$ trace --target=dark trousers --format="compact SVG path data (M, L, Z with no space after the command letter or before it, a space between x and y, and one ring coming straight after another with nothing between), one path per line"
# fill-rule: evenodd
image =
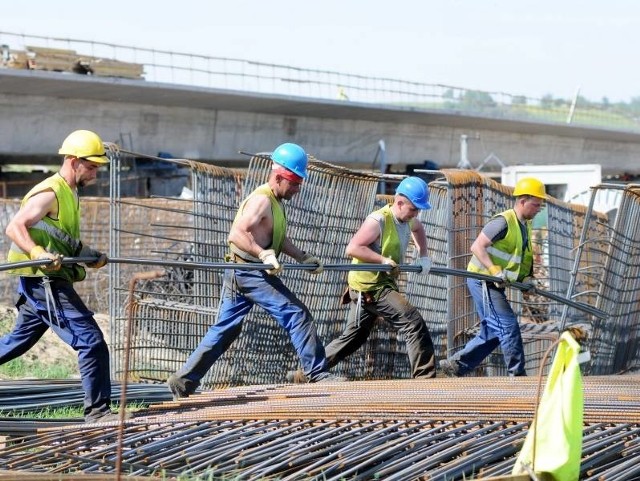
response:
M85 416L94 412L109 411L111 392L109 354L107 345L102 333L93 316L93 312L87 308L74 289L72 283L61 279L34 277L20 277L16 306L18 313L16 323L12 331L0 339L0 365L18 357L25 353L38 342L48 328L52 329L60 338L77 352L82 385L85 394L84 401L84 410ZM45 285L49 281L51 296L48 307Z
M417 309L409 303L405 296L390 288L385 288L379 295L377 300L372 299L365 303L364 294L358 303L358 291L350 291L352 301L351 308L346 327L342 334L325 347L327 359L330 368L349 356L363 345L369 336L377 317L382 317L401 333L405 340L413 378L432 378L436 376L434 346L428 329L422 317Z

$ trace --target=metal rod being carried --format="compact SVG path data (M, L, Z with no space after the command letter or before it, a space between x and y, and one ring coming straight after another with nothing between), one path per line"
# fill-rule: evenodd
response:
M110 257L107 262L117 264L124 264L145 265L165 267L174 267L186 269L221 270L227 269L242 270L266 270L274 268L271 264L216 262L196 262L173 260ZM569 299L533 286L533 291L537 294L603 319L610 317L607 313L587 304ZM488 275L457 269L442 267L432 267L430 273L437 275L449 275L467 278L471 278L491 282L504 282L500 278ZM324 270L331 271L389 271L392 267L385 264L372 264L366 263L358 264L345 263L341 264L324 264ZM44 266L52 261L47 259L0 264L0 271L24 267ZM317 264L285 264L285 270L306 270L311 271L317 268ZM95 262L96 258L69 257L61 259L63 264ZM405 264L398 266L401 272L419 272L422 266ZM532 288L528 285L518 282L507 283L508 287L526 291Z

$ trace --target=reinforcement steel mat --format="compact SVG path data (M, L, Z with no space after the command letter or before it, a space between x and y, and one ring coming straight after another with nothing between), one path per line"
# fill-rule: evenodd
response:
M363 480L368 479L402 480L433 479L450 481L508 474L521 447L536 406L538 383L536 378L499 378L375 381L323 384L253 386L203 392L182 401L158 403L124 423L81 425L43 429L36 435L10 441L0 452L0 465L15 472L84 473L116 473L117 464L125 475L189 479ZM636 376L584 377L584 417L582 479L631 480L640 479L640 379Z

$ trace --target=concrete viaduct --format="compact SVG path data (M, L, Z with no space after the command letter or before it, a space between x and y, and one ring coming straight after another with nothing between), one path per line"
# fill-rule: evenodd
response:
M483 171L497 170L496 162L511 165L601 164L603 174L640 173L640 134L559 124L525 122L465 115L461 113L382 105L263 94L113 78L105 78L55 72L0 69L0 164L59 164L60 159L56 154L62 140L70 131L80 128L95 130L107 141L116 141L125 149L152 155L166 151L175 157L214 162L224 165L242 165L248 158L238 152L265 152L284 141L297 142L317 158L344 165L369 168L378 157L380 140L384 141L386 163L393 169L393 164L419 164L428 159L442 168L455 167L466 157L473 168L485 162Z

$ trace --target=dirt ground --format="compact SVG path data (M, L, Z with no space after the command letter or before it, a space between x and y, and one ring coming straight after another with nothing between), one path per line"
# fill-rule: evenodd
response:
M79 375L77 357L75 351L65 343L54 333L49 329L33 348L23 355L24 360L30 363L37 361L40 363L47 365L59 364L68 366L72 371L74 375ZM0 305L0 318L5 322L0 322L0 336L11 330L16 317L16 308L5 305ZM109 320L107 315L103 314L96 314L95 318L101 328L107 342L109 341Z

